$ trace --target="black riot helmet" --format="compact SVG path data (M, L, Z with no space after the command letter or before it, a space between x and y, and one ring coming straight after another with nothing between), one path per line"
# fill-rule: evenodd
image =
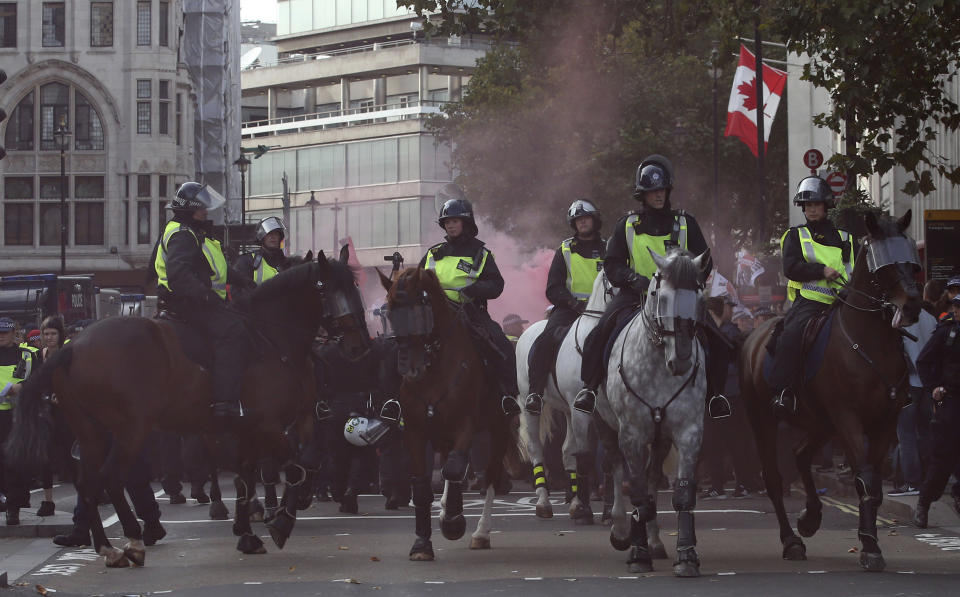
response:
M822 202L828 210L835 206L834 195L832 190L825 180L815 176L808 176L801 180L797 188L793 201L795 205L802 207L804 203Z
M580 217L585 216L591 216L594 221L594 232L599 234L602 224L602 214L588 199L576 199L570 206L567 211L567 221L569 226L576 232L575 220Z
M266 236L272 232L279 230L281 236L281 240L285 239L286 227L282 219L275 216L271 216L261 220L257 225L256 234L257 241L261 243Z
M195 182L187 182L182 184L178 190L174 199L169 205L170 209L177 213L191 213L203 209L210 211L217 209L224 205L226 201L224 197L207 185Z
M462 190L458 185L451 183L443 186L436 194L435 197L436 203L443 202L438 219L439 226L443 229L445 220L452 218L460 218L464 220L464 231L469 232L474 236L478 234L478 229L474 217L472 205L466 198Z

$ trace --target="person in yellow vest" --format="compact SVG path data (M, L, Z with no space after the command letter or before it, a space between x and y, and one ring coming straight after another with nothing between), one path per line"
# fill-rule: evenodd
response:
M262 219L258 224L256 231L256 239L260 244L260 248L240 256L235 265L238 272L242 275L251 279L258 285L290 267L290 261L283 251L282 243L285 238L286 228L282 219L275 216Z
M249 358L248 338L242 321L238 315L225 308L227 283L243 288L251 286L252 282L229 267L219 242L211 237L212 222L206 218L209 212L222 207L226 199L205 184L186 182L179 189L169 208L175 213L164 229L155 249L154 267L158 285L158 298L163 309L171 312L208 338L213 348L212 369L213 415L220 417L243 417L243 409L239 401L242 377Z
M515 397L519 394L516 377L515 351L501 328L488 314L486 301L498 298L503 293L504 281L492 254L477 237L478 231L471 203L465 197L459 186L451 183L444 186L436 193L436 199L444 202L437 223L446 233L446 240L430 248L421 260L419 267L434 271L449 300L462 307L472 325L483 330L493 345L480 343L484 359L493 369L502 394L501 405L506 415L520 414L520 407Z
M769 382L775 393L774 408L781 413L796 410L795 392L800 388L801 346L803 330L809 320L826 309L836 300L838 292L849 279L853 269L854 256L853 237L849 232L836 228L827 216L827 210L834 206L833 192L822 178L811 176L800 181L793 202L802 208L807 224L789 228L780 239L783 271L788 281L787 293L792 305L787 312L778 338Z
M584 310L592 292L593 284L602 267L607 244L601 237L602 216L599 210L587 199L576 199L567 210L567 222L576 235L564 240L555 253L548 275L546 297L554 305L546 325L531 347L528 358L529 368L529 393L523 406L529 414L537 416L541 413L543 401L542 397L553 361L571 325Z
M0 446L5 442L13 426L13 405L20 392L22 383L37 366L36 351L18 346L15 335L16 323L8 317L0 317ZM0 504L5 505L7 526L20 525L19 510L29 505L29 497L27 480L14 464L6 462L2 449L0 452Z
M591 414L595 409L596 392L605 377L603 353L609 337L617 326L620 313L644 301L648 285L657 268L648 252L648 248L660 255L665 255L669 248L678 247L698 256L709 248L695 219L684 211L671 209L670 196L673 186L672 166L664 156L652 155L644 159L637 168L634 199L641 203L639 210L629 214L618 221L608 242L603 265L604 272L612 285L619 288L619 292L608 304L596 327L588 336L584 344L581 374L584 386L575 399L574 408ZM712 260L704 269L704 282L712 267Z
M502 329L508 340L515 346L525 329L525 325L529 323L529 321L524 319L515 313L510 313L504 317L501 323Z

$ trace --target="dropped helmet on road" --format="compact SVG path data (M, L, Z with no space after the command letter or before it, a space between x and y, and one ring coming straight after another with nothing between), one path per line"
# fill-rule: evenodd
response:
M389 430L389 425L378 419L359 416L354 416L346 421L344 428L344 436L347 441L352 444L359 447L374 446Z

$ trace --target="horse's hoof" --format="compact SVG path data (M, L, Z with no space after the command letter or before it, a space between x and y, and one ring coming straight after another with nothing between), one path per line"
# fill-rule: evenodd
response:
M250 522L263 522L265 513L263 506L259 500L260 499L255 499L248 505L249 518Z
M575 525L594 525L594 516L592 511L589 506L581 503L575 507L570 509L570 515Z
M610 538L610 542L613 548L618 551L625 551L631 547L631 543L629 537L622 538L618 538L615 533L611 529Z
M549 503L545 506L537 505L536 508L536 517L546 519L552 518L554 514L552 507Z
M861 566L865 571L874 572L879 572L884 570L886 565L883 557L881 553L867 552L861 552L859 561Z
M240 537L237 546L237 550L245 554L263 554L267 553L263 543L258 536L250 534L245 534Z
M466 521L463 515L461 514L449 519L445 518L441 518L440 525L443 536L449 540L458 540L464 535L466 527Z
M490 549L491 546L489 537L472 537L470 545L470 549L476 550L481 549Z
M783 560L799 561L806 560L806 548L802 541L799 537L792 536L787 538L784 542L783 555Z
M612 524L613 520L612 513L612 505L608 504L605 504L602 511L601 520L601 524Z
M409 554L409 559L412 561L434 561L435 558L432 543L429 539L418 537L415 542Z
M680 577L700 577L700 572L699 565L694 562L678 562L674 564L673 568L675 576Z
M244 530L239 523L235 522L234 522L232 526L232 531L235 536L239 537L243 536L245 532Z
M283 549L284 545L291 534L296 520L285 511L282 511L267 523L267 527L274 542L279 549Z
M208 515L211 520L227 520L229 517L229 513L227 508L222 501L213 501L209 507Z
M803 537L811 537L819 530L822 520L822 511L818 510L811 511L805 508L800 514L797 521L797 532Z
M665 548L662 543L651 546L648 547L650 554L653 559L668 559L667 553Z
M118 568L129 567L130 563L122 550L112 547L102 546L98 554L105 557L105 565L110 568Z
M123 554L134 566L139 567L145 565L145 548L143 540L131 540L123 547Z
M653 564L648 550L644 547L633 546L631 550L629 559L627 561L629 571L633 573L641 573L653 571Z

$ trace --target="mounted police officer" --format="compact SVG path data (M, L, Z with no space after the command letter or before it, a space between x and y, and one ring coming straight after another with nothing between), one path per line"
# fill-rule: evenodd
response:
M242 417L243 413L240 398L242 377L248 362L248 340L244 325L239 316L226 308L227 283L247 288L252 283L229 268L219 242L211 237L212 223L207 217L208 212L219 208L226 202L221 195L205 184L186 182L179 189L169 207L175 214L167 224L155 249L154 269L158 279L158 297L163 307L184 321L211 343L212 365L213 415L220 417Z
M290 261L283 251L282 244L285 238L286 228L282 219L274 215L261 220L257 225L256 236L260 248L240 256L235 265L238 273L253 280L258 286L291 266Z
M924 387L933 388L932 397L936 406L930 429L932 449L932 461L921 486L914 518L915 525L921 528L927 528L930 505L942 495L950 476L960 465L960 378L960 295L955 295L950 302L950 316L941 321L917 358L917 368ZM954 505L960 515L960 495L955 484L953 493Z
M837 293L852 274L854 260L853 237L849 232L836 228L827 216L827 211L834 206L833 194L828 184L820 177L810 176L800 181L793 203L802 208L807 224L789 228L780 239L783 271L788 280L788 299L793 302L783 321L783 326L778 338L769 382L775 394L773 405L778 412L796 412L796 394L801 384L800 375L803 330L808 321L828 308L837 299Z
M15 334L16 323L10 318L0 316L0 445L5 442L13 426L13 405L20 392L22 383L39 364L34 350L17 345ZM14 462L7 462L2 450L0 450L0 505L5 506L7 526L20 525L19 510L29 505L28 481Z
M548 275L546 297L554 305L546 325L531 347L528 359L530 392L525 401L525 408L530 415L540 415L543 401L542 397L548 378L550 369L565 336L571 325L584 310L592 292L594 282L602 267L607 245L601 237L602 216L599 210L587 199L576 199L567 210L567 222L576 235L563 241L555 253Z
M436 199L444 202L437 222L446 233L446 241L429 248L418 266L435 272L449 300L461 307L473 326L481 331L488 341L480 343L484 359L493 368L502 393L501 404L506 415L520 414L520 407L515 398L518 394L514 349L498 324L492 320L487 311L487 301L498 298L503 291L504 282L492 254L476 236L478 232L471 203L467 200L459 186L451 183L444 186L436 193Z
M603 355L606 344L617 323L621 312L644 302L648 286L657 268L647 249L664 256L669 248L678 247L699 255L709 249L698 224L692 216L681 210L672 210L669 197L673 187L672 169L668 159L659 155L651 155L642 161L637 170L634 198L641 203L639 210L629 214L618 221L608 242L603 267L606 276L613 286L619 288L619 292L608 304L595 329L590 333L585 341L581 375L585 388L578 393L573 407L589 414L594 411L597 391L604 378ZM702 284L712 268L711 259L704 269Z

